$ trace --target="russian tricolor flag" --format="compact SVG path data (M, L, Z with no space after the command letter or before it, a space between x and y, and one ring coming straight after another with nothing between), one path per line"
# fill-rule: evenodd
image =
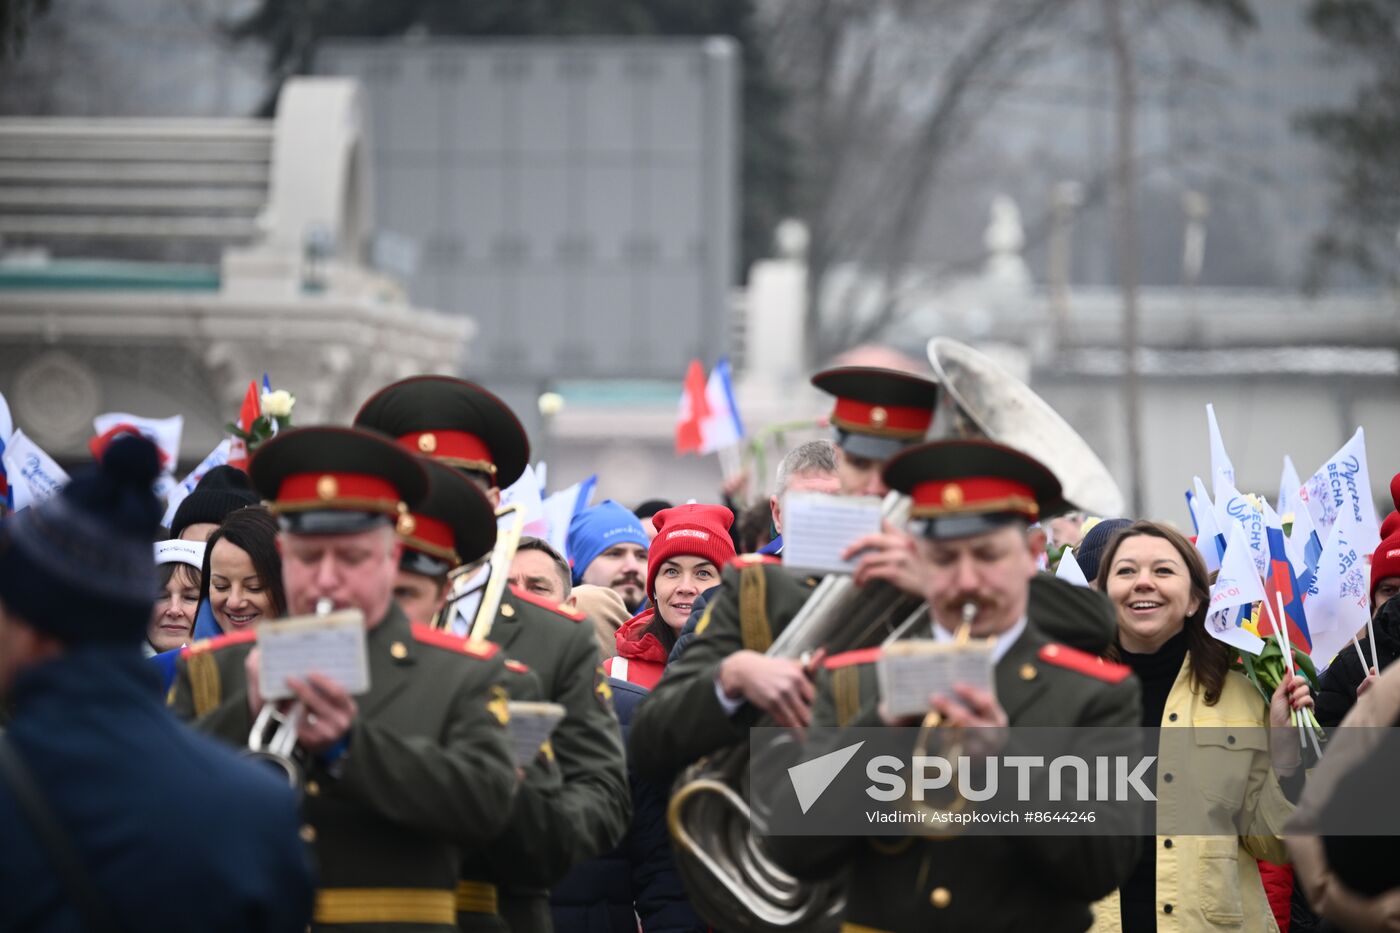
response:
M689 453L707 454L732 447L744 437L744 431L733 389L730 368L727 358L721 357L706 380L700 360L692 360L687 371L679 408L676 435L676 450L678 454Z
M1265 592L1270 608L1277 612L1278 596L1282 596L1290 643L1304 653L1311 653L1312 642L1304 610L1304 589L1300 586L1287 553L1284 537L1281 528L1267 527L1266 532L1269 556L1268 573L1265 583ZM1259 618L1260 635L1273 633L1269 612L1262 611Z

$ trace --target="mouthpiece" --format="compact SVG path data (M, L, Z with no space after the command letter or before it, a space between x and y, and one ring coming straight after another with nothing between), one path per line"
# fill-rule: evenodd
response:
M978 612L978 606L976 602L969 600L963 604L961 612L962 620L962 624L970 626L975 619Z
M316 608L316 614L322 616L327 615L333 610L334 604L332 600L328 598L322 598L317 601Z

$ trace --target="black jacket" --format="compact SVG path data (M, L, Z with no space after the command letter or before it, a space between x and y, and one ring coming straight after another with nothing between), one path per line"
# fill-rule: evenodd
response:
M707 929L705 923L694 913L673 860L666 825L668 786L629 774L633 808L632 821L620 845L612 851L578 865L550 892L554 929L563 933L637 933L639 919L644 933L696 933ZM641 686L609 677L614 703L625 741L634 709L648 693Z
M1359 642L1367 664L1364 668L1353 645L1346 645L1321 677L1315 704L1315 713L1320 723L1327 728L1337 726L1356 702L1356 690L1366 675L1371 662L1370 639L1364 638ZM1400 655L1400 598L1390 600L1383 606L1373 622L1376 638L1377 654L1382 670Z

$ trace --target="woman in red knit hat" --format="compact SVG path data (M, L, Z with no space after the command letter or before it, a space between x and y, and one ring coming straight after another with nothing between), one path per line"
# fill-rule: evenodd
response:
M669 655L700 594L719 583L722 567L736 555L729 532L734 514L724 506L691 504L658 511L652 518L657 531L649 549L646 588L650 605L622 626L616 634L617 655L604 661L604 669L610 676L651 689L661 677Z

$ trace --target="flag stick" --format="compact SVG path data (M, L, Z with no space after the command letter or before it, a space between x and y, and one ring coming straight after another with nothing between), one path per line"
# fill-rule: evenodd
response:
M1368 616L1367 625L1368 638L1370 645L1370 649L1374 668L1379 674L1379 666L1373 622L1372 618Z
M1363 667L1363 672L1369 672L1368 666L1358 640L1355 634L1353 634L1352 641L1354 647L1359 660Z
M1276 591L1277 607L1277 616L1271 609L1270 616L1275 628L1276 637L1281 641L1286 669L1291 679L1295 674L1292 656L1291 644L1286 628L1287 617L1285 612L1282 593ZM1292 708L1291 699L1289 701L1290 719L1295 722L1299 729L1299 735L1300 747L1306 749L1307 745L1303 721ZM1285 691L1287 700L1290 691ZM1264 601L1268 606L1267 595Z
M732 476L739 472L742 466L742 460L737 444L718 448L717 453L723 477L726 481Z

